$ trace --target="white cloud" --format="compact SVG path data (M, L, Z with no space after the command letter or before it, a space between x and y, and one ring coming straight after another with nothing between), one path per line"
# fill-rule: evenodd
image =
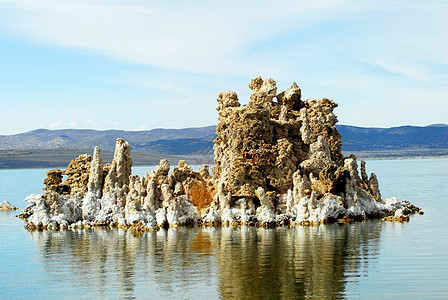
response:
M88 119L81 122L81 124L82 126L87 127L96 127L101 125L100 122L96 121L92 119Z
M448 3L441 1L408 1L382 0L373 2L341 0L311 1L224 1L152 2L136 0L131 2L78 0L0 0L0 31L8 32L33 41L62 47L83 49L118 60L150 67L123 71L114 80L131 88L140 87L147 91L119 106L118 102L80 114L91 122L73 118L72 123L53 122L53 128L64 126L122 126L126 129L139 128L142 121L149 127L179 127L208 125L216 122L215 101L217 92L224 90L236 90L242 103L246 102L250 92L247 86L251 78L260 75L276 79L280 90L285 90L295 80L302 87L305 98L328 97L340 102L341 121L352 124L388 126L408 118L409 122L430 123L431 115L423 116L419 108L421 97L425 97L425 105L441 112L447 109L437 99L447 99L448 40L445 35L448 30ZM403 117L393 119L393 114L371 113L370 108L381 102L381 110L393 112L401 102L399 94L406 98L408 109ZM103 110L103 119L96 121L94 111ZM414 96L408 93L410 87L419 89Z
M448 30L447 5L441 2L422 3L418 1L378 1L373 4L339 0L311 1L242 1L208 2L201 1L150 3L146 1L133 1L131 5L116 1L78 1L37 0L33 1L17 0L0 0L3 12L0 16L1 27L41 42L63 46L85 48L117 59L135 63L197 73L226 75L247 77L253 74L267 74L288 78L295 74L311 70L314 66L322 72L324 68L333 71L338 65L342 67L346 60L373 63L390 71L408 75L415 79L425 81L431 78L429 71L425 70L420 61L448 64L448 43L442 34Z
M265 40L274 37L283 31L301 27L309 23L313 23L321 11L334 7L345 1L336 0L316 1L305 3L295 1L244 1L214 2L192 1L181 3L165 2L161 5L138 1L133 6L113 4L109 1L96 1L95 6L89 1L22 1L3 1L3 13L0 21L3 27L20 34L24 34L39 41L64 46L90 49L109 56L132 62L194 72L213 74L235 74L242 69L249 73L253 66L246 64L246 54L255 42Z
M89 120L75 121L67 121L59 120L51 123L47 126L51 129L57 129L78 128L88 128L97 127L101 125L100 123L91 119L87 119Z
M49 124L49 128L52 129L59 129L64 127L65 125L65 124L62 120L58 120L60 121L53 122Z
M146 124L141 124L143 125L140 125L137 127L131 130L136 131L140 131L152 129Z

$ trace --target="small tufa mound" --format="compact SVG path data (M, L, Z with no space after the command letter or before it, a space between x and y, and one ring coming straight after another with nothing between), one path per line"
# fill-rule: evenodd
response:
M5 200L1 203L0 204L0 211L13 211L19 209L13 205L9 202Z
M382 199L376 174L367 176L365 162L361 161L360 176L356 156L344 158L341 152L341 136L336 129L337 117L332 113L337 104L328 98L302 100L300 87L295 82L285 91L278 94L275 80L257 77L248 85L253 92L247 105L240 105L236 92L222 92L218 94L218 114L217 137L214 142L215 164L212 169L213 177L209 173L209 167L204 165L196 172L181 160L171 173L167 159L162 161L150 174L141 177L131 174L132 162L129 143L121 139L117 140L113 161L110 165L104 165L99 147L95 147L93 155L82 155L70 163L66 170L52 169L46 173L44 194L27 196L29 204L22 216L28 220L27 229L60 229L102 226L125 228L140 233L160 227L200 224L208 225L227 224L237 225L242 224L268 227L293 224L300 225L313 225L336 221L344 223L371 218L383 218L387 220L407 221L409 214L421 211L406 200ZM68 177L63 181L63 174Z

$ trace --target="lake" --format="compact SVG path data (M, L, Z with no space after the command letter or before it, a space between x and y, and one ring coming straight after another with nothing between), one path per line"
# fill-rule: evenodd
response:
M298 227L266 229L248 227L190 228L176 228L138 235L119 229L110 230L100 228L85 230L30 232L24 229L23 220L12 217L19 212L0 212L0 299L37 298L53 299L98 298L131 298L214 299L218 298L353 299L448 299L448 158L379 160L367 160L367 171L377 173L383 198L395 197L408 200L423 209L425 215L413 215L408 223L396 223L373 220L358 223L321 225L316 227ZM0 201L7 200L22 210L27 204L22 200L30 193L40 193L46 169L27 169L23 170L0 170ZM134 167L133 173L142 175L153 167Z

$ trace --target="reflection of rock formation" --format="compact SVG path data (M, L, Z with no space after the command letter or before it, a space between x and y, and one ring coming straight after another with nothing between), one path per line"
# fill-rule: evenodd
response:
M337 224L315 227L285 227L274 230L249 227L195 228L171 228L135 236L130 231L99 229L64 231L34 231L30 233L45 263L43 278L48 281L58 283L62 275L65 282L75 282L83 287L81 296L89 298L147 297L156 298L162 297L181 298L198 297L239 299L244 298L301 298L307 297L336 299L343 298L346 280L356 280L362 270L360 264L375 260L378 251L381 222L370 221L343 226Z
M202 285L207 282L209 287L216 277L213 273L213 251L209 235L205 233L207 229L181 227L138 235L134 235L131 231L122 230L94 229L82 229L63 231L34 231L30 233L46 265L42 277L58 286L59 282L73 282L82 287L80 294L81 298L147 298L172 297L177 294L179 298L183 298L183 293L198 294L202 291L209 293Z
M349 226L329 225L331 226L282 228L277 230L243 228L236 230L229 228L223 229L223 236L221 240L221 255L218 262L220 266L220 294L227 298L235 298L265 297L277 298L279 294L284 298L300 299L311 297L318 299L337 299L343 297L347 273L358 274L359 268L360 256L367 257L371 255L370 251L377 249L381 227L381 223L377 222L355 223ZM377 254L377 250L372 253Z
M139 231L161 227L203 223L208 224L225 223L267 226L292 223L305 225L385 216L406 221L406 215L420 210L408 202L391 199L382 200L377 178L373 173L368 178L364 162L361 163L361 177L358 172L358 164L354 155L344 159L341 153L341 137L335 126L337 119L332 110L338 105L331 99L310 99L302 102L300 89L296 83L278 95L275 80L257 77L249 85L253 92L247 105L240 106L236 92L223 92L218 95L218 114L217 137L215 141L215 165L212 169L213 177L209 175L208 166L202 166L198 173L181 160L171 173L167 160L162 160L153 172L142 177L131 175L132 160L130 154L130 145L122 139L117 140L114 158L110 165L103 165L99 147L95 148L93 158L89 155L82 155L70 163L66 170L49 170L45 182L45 194L31 195L26 199L30 204L22 215L28 219L28 229L42 228L51 229L73 227L108 226L118 226Z

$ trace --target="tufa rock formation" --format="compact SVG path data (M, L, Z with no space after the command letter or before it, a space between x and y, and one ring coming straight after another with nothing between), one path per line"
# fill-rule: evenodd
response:
M210 175L208 166L204 165L196 172L182 160L171 172L168 160L163 160L150 174L140 177L131 173L132 161L130 154L130 144L118 138L112 163L104 165L99 148L95 147L93 156L82 155L70 163L66 170L51 170L46 173L44 193L27 197L29 205L21 216L28 220L27 228L63 229L70 227L117 226L138 231L151 230L159 227L195 224L243 224L263 226L290 224L310 225L335 221L346 222L374 217L404 221L408 220L408 215L421 210L405 200L381 199L377 178L374 173L367 177L365 162L361 162L360 176L355 156L344 158L341 153L341 137L335 126L337 119L332 110L338 105L331 99L310 99L302 102L300 89L295 82L285 91L278 94L275 80L257 77L248 85L253 92L247 105L240 105L236 92L223 92L218 95L218 121L215 144L215 164Z
M18 208L14 206L14 205L9 202L5 200L1 203L0 204L0 211L13 211L18 209Z

